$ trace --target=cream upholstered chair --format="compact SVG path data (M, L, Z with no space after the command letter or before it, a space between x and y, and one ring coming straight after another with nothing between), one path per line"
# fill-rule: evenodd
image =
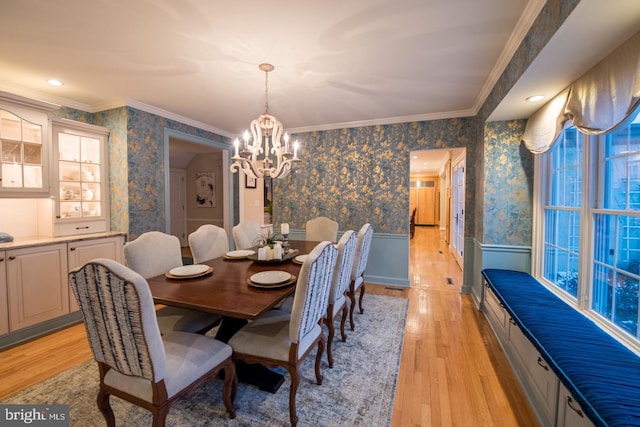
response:
M69 276L72 289L80 306L87 334L92 351L99 368L100 381L97 404L108 426L116 426L115 417L110 405L110 396L113 395L153 412L153 426L163 426L172 403L209 378L215 379L219 370L224 370L225 376L222 399L231 418L235 418L235 409L233 403L237 389L237 380L231 347L210 337L186 332L174 332L161 336L156 319L153 299L146 280L139 274L115 261L107 259L94 259L80 268L70 272Z
M351 330L355 327L353 315L356 304L356 293L360 288L359 303L360 314L364 312L363 307L363 298L365 291L365 286L363 276L367 263L373 234L373 230L370 224L366 223L358 232L358 241L356 249L356 253L352 270L351 281L347 294L351 301L349 313Z
M306 224L306 231L305 240L310 241L324 241L337 242L337 235L339 223L326 217L321 216L307 221Z
M207 261L212 259L221 257L229 251L229 243L227 233L223 228L210 224L206 224L201 226L187 237L192 254L194 263L196 264Z
M237 249L249 249L257 245L258 241L262 236L261 226L256 222L248 220L242 220L237 225L232 228L232 234L236 248Z
M329 242L321 242L310 252L300 270L291 313L275 310L271 310L257 320L250 323L238 331L229 341L234 353L234 359L239 359L249 363L260 363L270 367L282 366L287 369L291 377L289 402L290 420L293 427L297 424L296 395L300 380L300 366L307 356L317 346L315 369L317 383L322 384L320 365L326 341L321 324L326 314L330 286L338 250Z
M345 326L348 312L347 299L345 293L348 289L351 281L351 274L355 255L357 240L357 236L353 230L348 230L342 236L337 245L338 253L330 290L326 317L324 321L328 328L327 347L327 356L329 367L333 367L332 343L335 333L335 327L334 323L337 315L341 314L340 333L341 331L342 342L346 341Z
M145 279L161 275L172 269L183 265L182 260L180 243L177 237L157 231L151 231L142 234L136 239L124 245L124 255L126 265ZM163 334L172 331L178 331L204 333L220 321L220 316L202 312L175 307L166 306L157 310L157 319L160 330Z

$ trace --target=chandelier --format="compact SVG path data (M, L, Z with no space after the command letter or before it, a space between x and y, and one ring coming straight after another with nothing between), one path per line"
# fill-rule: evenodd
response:
M272 64L264 63L259 65L259 69L265 72L265 113L252 121L250 125L250 131L245 131L241 142L237 137L234 142L235 153L232 158L233 162L230 169L234 173L241 169L248 177L255 178L269 177L274 178L283 178L299 168L301 160L296 156L299 145L297 140L291 144L287 133L283 133L283 124L269 113L268 92L268 72L275 70Z

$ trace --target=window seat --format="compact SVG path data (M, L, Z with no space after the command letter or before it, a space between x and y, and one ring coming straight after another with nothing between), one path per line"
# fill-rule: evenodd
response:
M560 380L574 397L590 420L597 426L619 426L640 425L640 358L600 328L595 323L560 299L529 274L512 270L484 269L482 273L488 286L500 301L513 320L545 359Z

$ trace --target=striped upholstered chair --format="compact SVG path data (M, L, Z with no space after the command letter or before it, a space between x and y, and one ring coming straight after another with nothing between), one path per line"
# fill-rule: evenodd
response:
M237 389L237 381L231 347L210 337L186 332L174 332L160 336L153 300L146 280L139 274L113 260L96 259L69 273L72 289L79 303L91 348L99 368L100 382L97 403L108 426L115 426L115 417L110 405L110 396L113 395L151 411L153 415L153 426L163 426L171 404L208 379L216 379L218 371L223 370L225 375L222 400L231 418L236 417L233 402Z
M365 286L363 276L368 260L369 252L373 235L373 230L370 224L368 223L361 227L358 233L358 241L356 249L356 253L352 270L351 279L351 283L346 295L350 298L351 302L349 313L351 330L354 330L355 326L353 315L356 304L356 293L360 288L359 303L360 314L364 312L363 305L363 298L365 291Z
M348 230L342 236L337 245L338 253L330 290L326 317L324 321L328 328L327 345L327 356L329 367L333 367L332 343L335 333L335 320L341 312L341 318L340 329L342 341L346 341L345 324L347 319L348 311L347 299L345 294L348 289L351 282L351 273L355 255L357 240L357 236L353 230Z
M329 292L338 250L329 242L322 242L315 247L307 257L300 271L291 313L278 310L271 310L257 320L248 324L238 331L228 342L234 350L234 358L250 363L260 363L269 367L284 366L291 376L289 403L290 419L292 426L297 424L296 395L300 380L300 366L309 354L317 347L315 362L315 371L317 384L323 383L320 368L322 356L326 342L322 327L323 319L326 315Z

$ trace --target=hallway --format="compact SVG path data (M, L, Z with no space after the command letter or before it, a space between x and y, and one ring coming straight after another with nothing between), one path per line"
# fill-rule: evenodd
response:
M538 426L537 421L484 315L478 311L470 295L459 294L462 284L462 273L444 240L444 232L435 227L418 226L410 247L410 273L411 289L393 292L386 287L369 286L372 292L392 295L402 293L410 300L405 331L404 344L392 421L392 426Z

